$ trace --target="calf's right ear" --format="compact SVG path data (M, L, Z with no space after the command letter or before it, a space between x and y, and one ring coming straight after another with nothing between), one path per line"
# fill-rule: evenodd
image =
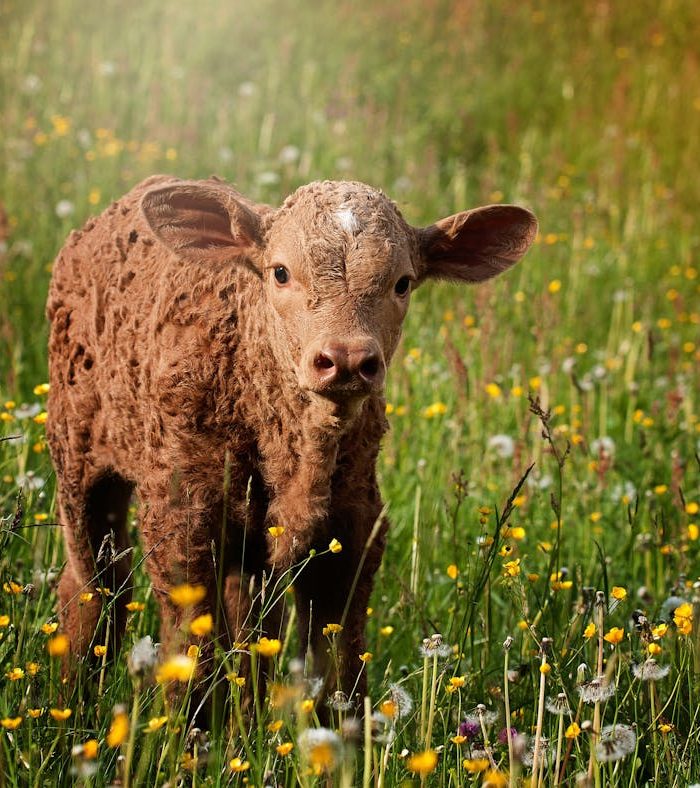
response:
M262 246L262 219L249 207L238 200L230 188L220 184L183 181L148 191L141 200L141 210L155 236L180 258L188 262L226 262L245 256L250 266L257 250Z

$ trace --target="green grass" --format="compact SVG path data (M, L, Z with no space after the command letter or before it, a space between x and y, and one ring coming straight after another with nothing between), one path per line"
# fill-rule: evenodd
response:
M512 770L513 783L531 774L497 737L505 725L503 641L513 636L507 664L519 674L508 686L512 726L535 739L541 680L548 698L565 692L581 733L572 741L563 783L588 769L591 746L601 724L636 725L637 746L630 756L592 768L596 784L685 786L700 780L698 699L700 668L700 539L699 270L700 63L696 58L700 11L690 3L483 2L313 3L201 1L197 4L10 2L0 6L0 91L2 154L0 200L8 217L0 263L0 407L0 437L23 435L24 441L0 441L0 570L0 631L0 719L22 719L16 730L0 729L0 785L110 785L131 763L132 784L273 784L385 784L419 781L403 751L439 750L427 785L481 785L485 778L462 765L474 743L454 744L459 722L483 703L498 716L487 732L500 775ZM140 568L134 580L145 611L132 613L122 654L80 674L82 695L62 693L58 660L48 656L42 624L53 619L63 552L53 510L53 477L40 423L22 416L21 403L44 405L34 388L46 380L46 328L43 312L51 261L69 231L154 171L198 178L216 172L256 199L277 203L299 184L318 178L352 178L378 185L396 199L408 220L419 225L464 208L501 200L526 204L540 217L540 238L521 265L495 283L471 290L444 285L416 293L388 385L392 429L380 459L381 481L393 526L368 625L370 704L376 711L397 682L413 697L414 710L391 725L395 738L364 748L347 739L342 761L330 776L308 775L298 738L315 717L295 708L304 691L289 669L294 636L277 658L277 679L300 693L289 707L271 708L269 694L248 724L218 720L207 750L151 679L130 676L126 657L136 639L159 631L146 575ZM650 635L629 623L636 608L655 626L667 620L657 660L671 672L658 682L635 679L631 665L643 659ZM597 709L578 703L579 664L594 676L600 647L617 692ZM126 742L110 748L106 734L121 703L134 724ZM545 712L542 733L550 739L543 784L552 785L559 720ZM423 682L436 686L431 742L420 736ZM418 647L436 631L453 649L434 664ZM617 646L582 634L603 615L603 632L621 626L626 634ZM488 441L499 434L513 438L513 456L501 457ZM532 462L534 466L505 520L506 501ZM96 761L72 749L92 738L100 742ZM528 404L529 392L551 413L545 426ZM681 600L691 604L690 621L672 622ZM73 713L62 723L47 709L67 706ZM169 717L157 732L145 732L150 718ZM251 765L240 774L228 765L237 756ZM464 685L447 693L448 678L465 676ZM599 438L610 437L615 451L601 454ZM46 481L38 490L26 481L28 471ZM613 586L625 588L626 599L611 602ZM284 757L275 746L289 740L296 747ZM276 718L284 722L277 734L266 728Z

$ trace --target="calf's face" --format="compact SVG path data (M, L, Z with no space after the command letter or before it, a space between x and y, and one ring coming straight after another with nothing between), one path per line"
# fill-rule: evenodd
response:
M383 388L386 369L396 348L413 289L431 278L480 283L513 265L528 249L537 231L536 217L521 207L504 205L490 206L456 214L425 228L413 228L404 221L394 204L380 192L364 184L349 182L323 182L301 187L276 211L260 210L243 201L223 182L179 182L147 192L142 201L143 211L156 236L188 264L205 265L214 261L246 264L259 276L269 310L271 347L279 363L292 369L302 389L338 402L357 401Z

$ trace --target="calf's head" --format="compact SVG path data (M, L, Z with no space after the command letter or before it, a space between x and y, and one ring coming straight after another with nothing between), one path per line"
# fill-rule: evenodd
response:
M455 214L422 229L407 225L393 202L377 190L356 182L317 182L300 188L276 211L256 208L222 182L178 182L149 191L142 200L142 209L155 235L187 264L245 264L258 275L267 307L272 349L279 363L292 368L301 389L342 403L355 402L383 388L386 369L395 350L413 290L431 278L474 283L484 281L509 268L524 255L536 235L537 223L533 213L513 205L493 205Z

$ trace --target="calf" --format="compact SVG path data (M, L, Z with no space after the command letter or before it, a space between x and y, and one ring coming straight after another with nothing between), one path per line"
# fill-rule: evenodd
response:
M146 180L69 238L55 262L47 309L51 324L48 440L58 479L58 508L68 560L59 585L60 619L75 655L87 654L101 614L100 596L83 593L105 585L128 594L130 566L126 521L132 491L138 496L140 531L148 571L160 609L163 650L170 648L184 616L168 594L175 584L203 585L208 593L189 614L213 613L223 647L249 638L253 624L251 591L263 576L273 579L318 550L294 582L300 641L311 646L316 673L327 674L329 667L322 627L342 621L339 685L347 692L365 689L357 680L369 595L384 547L387 526L374 470L381 438L387 428L382 395L386 369L396 348L412 291L430 278L479 283L511 267L526 251L536 235L536 218L522 207L495 205L456 214L420 230L406 224L395 204L379 191L356 182L317 182L301 187L277 209L251 202L221 180L185 181L160 175ZM116 606L116 640L124 624L123 595ZM114 541L111 559L99 550L108 537ZM343 547L336 555L326 548L334 537Z

